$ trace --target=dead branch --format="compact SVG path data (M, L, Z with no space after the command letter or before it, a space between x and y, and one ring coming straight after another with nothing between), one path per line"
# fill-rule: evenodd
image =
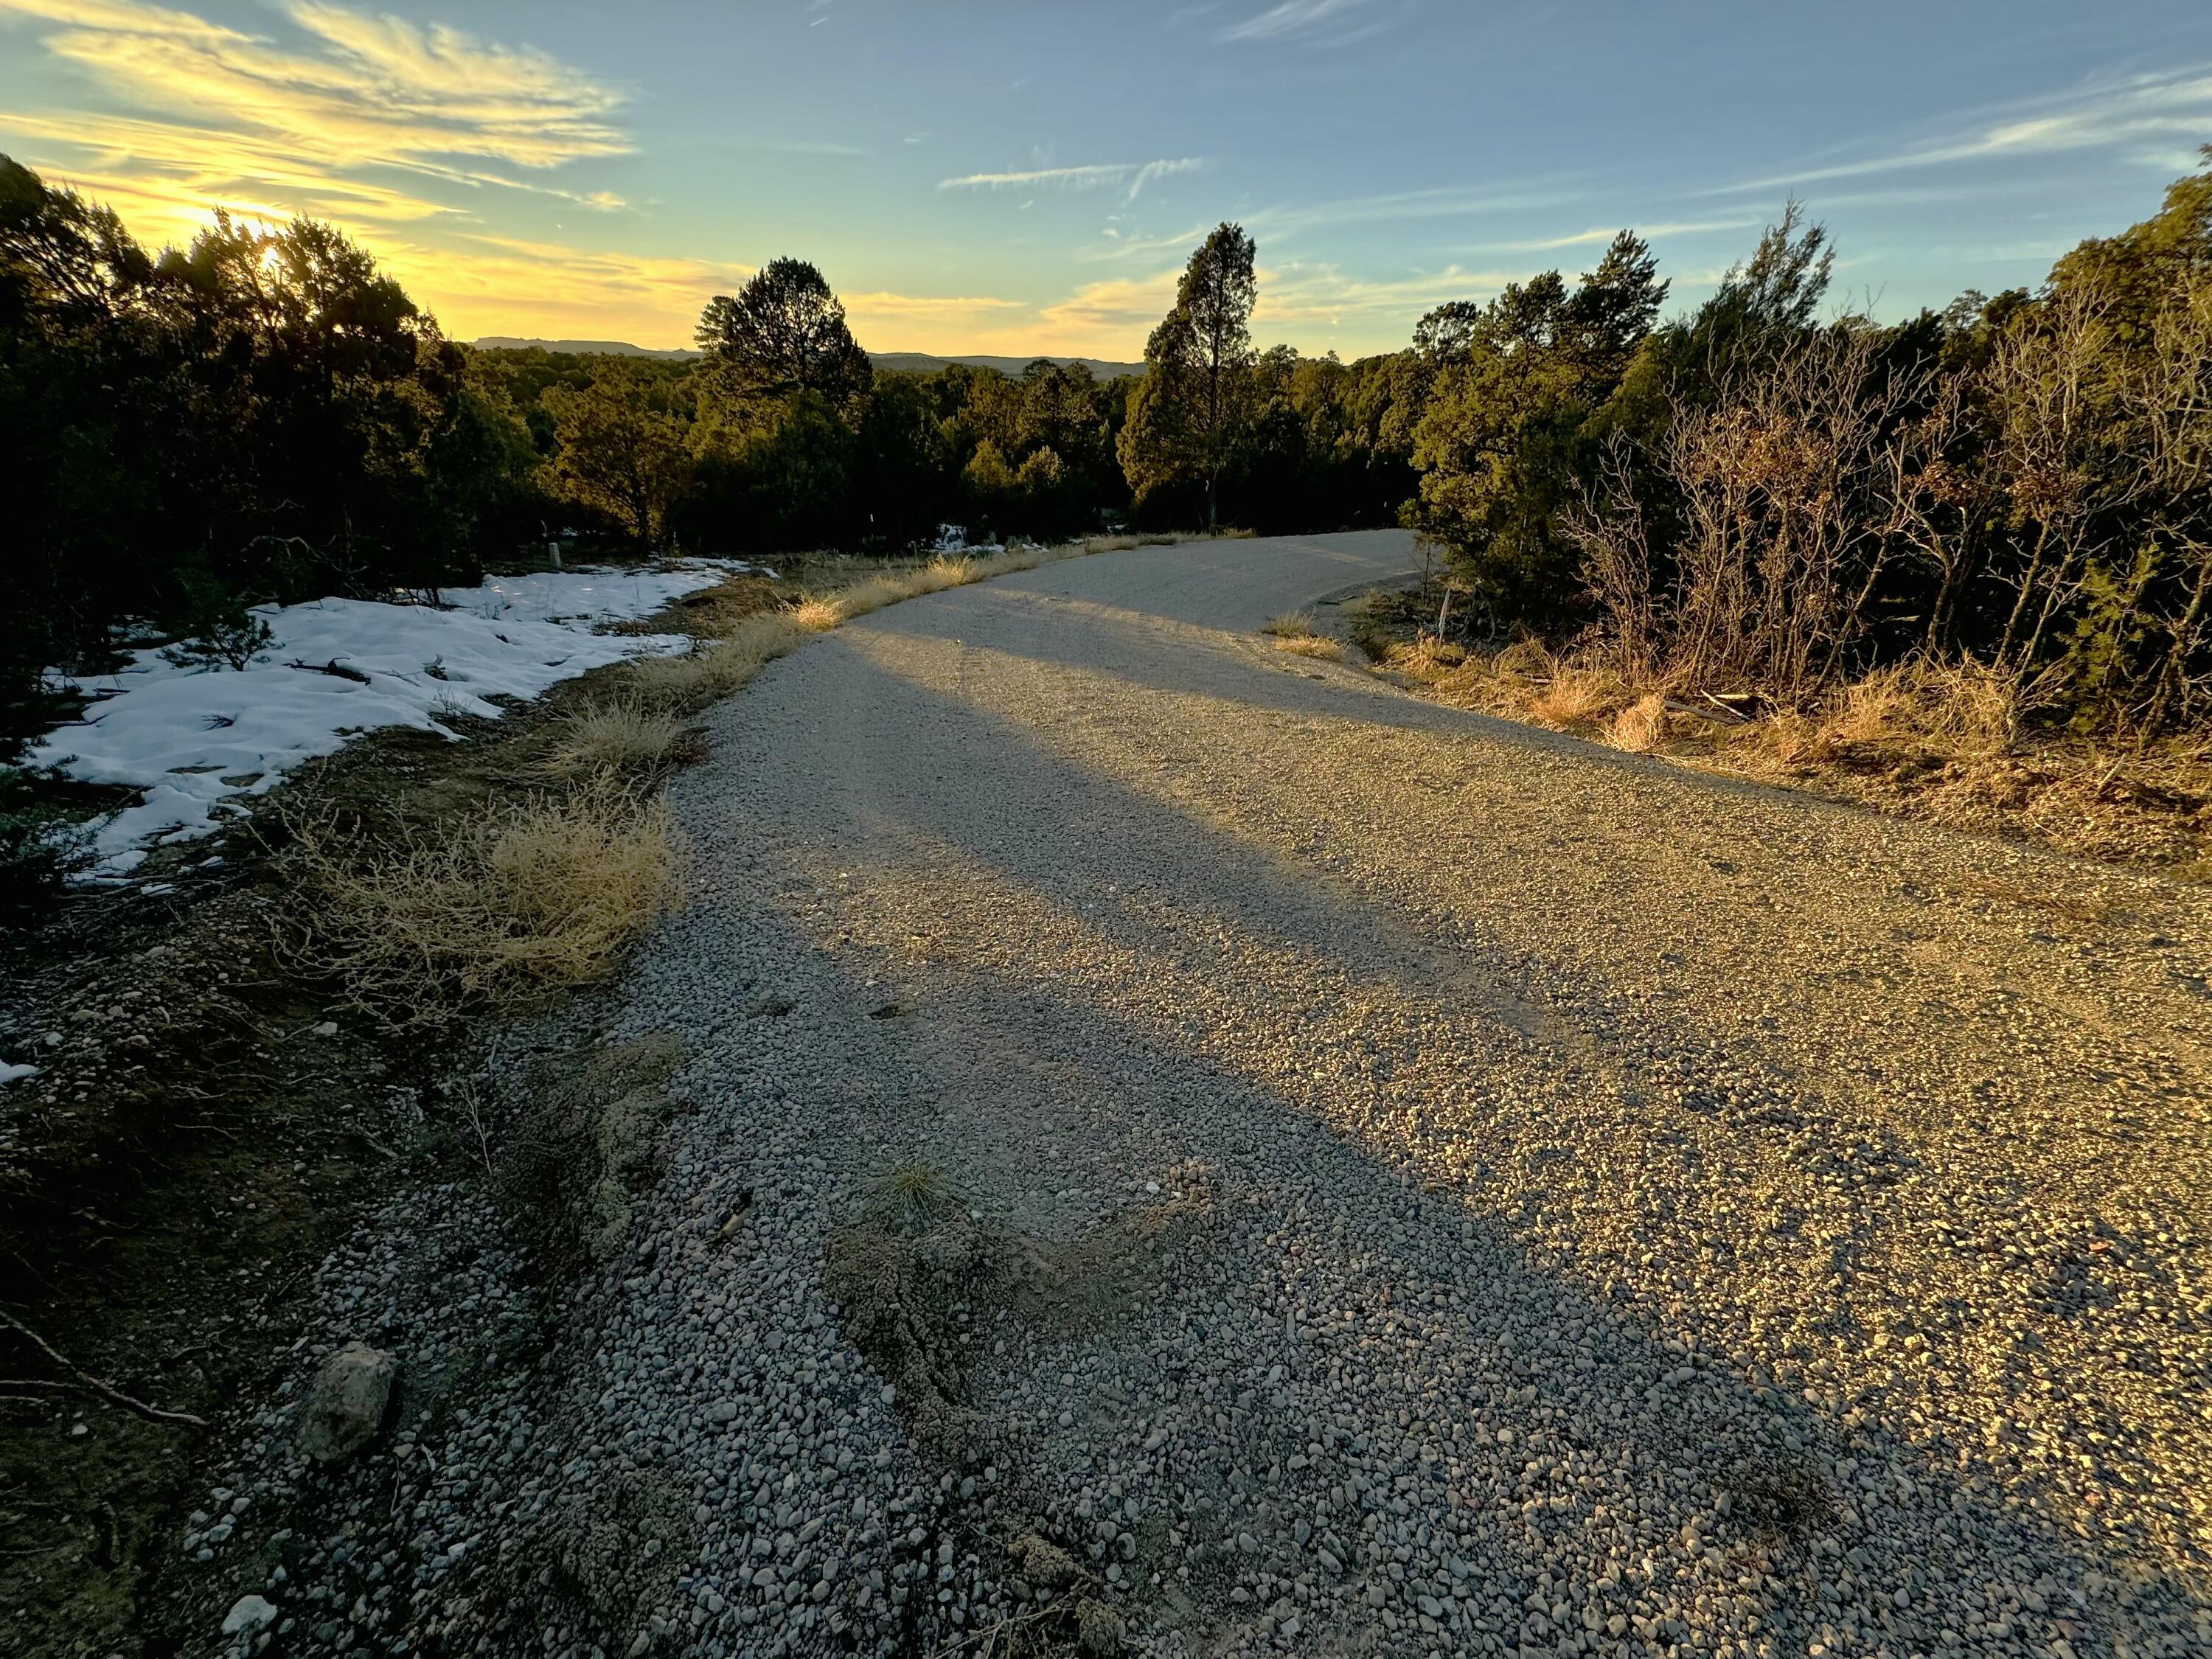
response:
M151 1422L206 1428L205 1419L188 1413L165 1410L138 1400L74 1364L22 1321L0 1309L0 1322L26 1339L58 1366L72 1374L73 1382L0 1380L0 1389L26 1389L43 1392L70 1391L90 1393Z

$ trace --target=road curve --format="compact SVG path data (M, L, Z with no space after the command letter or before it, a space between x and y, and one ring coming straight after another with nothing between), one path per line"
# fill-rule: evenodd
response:
M1406 537L1377 532L1131 550L901 604L814 642L712 714L713 756L675 787L697 890L623 988L621 1033L678 1036L684 1098L640 1254L613 1278L562 1479L585 1494L648 1468L688 1506L672 1572L639 1600L632 1652L969 1652L1086 1638L1139 1652L2154 1655L2212 1652L2212 1334L2204 1226L2212 1022L2212 901L2196 889L1705 776L1419 701L1352 668L1280 654L1253 631L1267 614L1407 567ZM887 1170L936 1165L969 1215L949 1301L864 1332L867 1285L823 1275ZM913 1344L945 1346L942 1390L915 1387ZM1027 1253L1028 1277L977 1267L981 1249Z

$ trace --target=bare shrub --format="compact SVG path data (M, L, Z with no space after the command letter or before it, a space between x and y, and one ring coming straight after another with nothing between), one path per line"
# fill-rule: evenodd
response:
M1787 701L1808 694L1848 666L1866 631L1871 604L1895 544L1893 491L1901 469L1896 453L1912 430L1900 412L1925 398L1927 374L1882 365L1881 332L1860 319L1847 319L1736 366L1710 406L1676 398L1656 459L1674 495L1680 522L1664 570L1654 556L1652 514L1639 496L1625 443L1615 443L1603 465L1601 490L1565 517L1565 532L1584 556L1589 588L1606 615L1605 642L1619 671L1641 681L1765 687Z
M524 1005L547 991L600 978L634 939L677 901L679 858L665 798L641 796L602 777L572 793L535 795L439 834L381 836L328 819L295 821L283 866L311 902L285 949L301 968L338 981L347 1002L390 1027L437 1025L473 1007Z

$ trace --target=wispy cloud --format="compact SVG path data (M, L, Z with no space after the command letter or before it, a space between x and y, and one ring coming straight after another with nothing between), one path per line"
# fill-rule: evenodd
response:
M875 341L908 337L916 328L957 331L989 326L1005 319L1009 313L1025 313L1032 308L1023 302L990 296L964 295L915 295L884 291L848 293L841 296L857 331ZM878 343L875 349L898 349Z
M1291 327L1325 330L1352 328L1364 335L1384 325L1395 335L1410 327L1413 320L1437 305L1454 300L1487 299L1501 292L1513 276L1503 271L1468 271L1454 264L1440 270L1382 279L1348 276L1334 264L1296 262L1260 270L1259 301L1252 317L1255 328Z
M1045 167L1013 171L973 173L939 180L939 190L990 191L1043 188L1075 191L1120 188L1124 204L1135 200L1146 185L1159 179L1195 172L1205 166L1204 158L1187 157L1146 161Z
M1346 28L1352 15L1361 13L1373 0L1281 0L1277 3L1219 29L1217 38L1224 42L1280 40L1308 36L1322 32L1335 33Z
M1089 260L1120 260L1178 249L1188 250L1195 246L1207 234L1210 226L1201 222L1174 233L1148 236L1127 234L1109 225L1102 230L1103 243L1086 244L1077 251L1079 258Z
M1176 269L1170 268L1144 277L1112 279L1081 285L1072 296L1042 308L1037 315L1041 337L1055 341L1082 340L1085 355L1105 355L1140 346L1145 335L1174 304L1180 272Z
M362 179L377 168L455 185L529 191L598 209L623 205L611 191L574 191L517 176L627 151L629 141L611 119L623 100L618 92L538 51L483 42L456 29L356 13L317 0L294 0L283 12L293 28L285 43L176 9L103 0L0 0L0 18L27 21L49 55L80 68L133 113L84 110L0 113L9 127L63 149L35 158L48 167L83 169L167 205L171 220L198 221L216 204L325 213L339 204L349 219L416 220L447 210L443 202Z
M1472 252L1541 252L1609 244L1624 226L1601 226L1571 234L1536 239L1485 242L1468 245L1462 251ZM1654 239L1734 231L1756 228L1763 222L1756 217L1735 216L1724 219L1659 222L1626 227L1647 241Z
M1961 163L2101 149L2136 151L2148 166L2189 166L2196 146L2212 135L2212 64L2200 64L2161 72L2102 79L2060 94L1996 106L1966 117L1948 133L1835 161L1814 160L1793 171L1774 173L1702 192L1709 197L1798 187L1812 183Z

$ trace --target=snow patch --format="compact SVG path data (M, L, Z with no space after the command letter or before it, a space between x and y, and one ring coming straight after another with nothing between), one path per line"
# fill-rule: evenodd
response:
M597 631L607 624L650 615L681 596L751 568L733 561L695 559L643 570L584 569L494 579L477 588L444 590L447 608L335 598L291 606L256 607L276 641L242 671L177 667L144 647L117 674L62 683L95 699L77 721L58 727L31 749L27 760L87 782L140 788L143 799L102 823L93 841L100 875L113 878L136 867L151 846L208 835L237 811L236 799L265 793L296 767L377 727L401 725L454 736L442 721L457 715L499 716L494 695L532 700L556 682L629 657L684 648L683 635L616 635Z
M41 1068L34 1065L17 1063L0 1063L0 1085L39 1075Z

